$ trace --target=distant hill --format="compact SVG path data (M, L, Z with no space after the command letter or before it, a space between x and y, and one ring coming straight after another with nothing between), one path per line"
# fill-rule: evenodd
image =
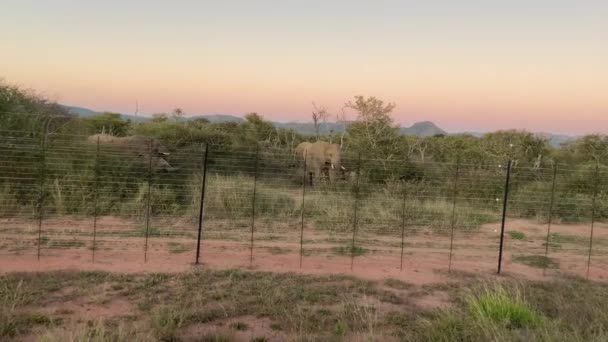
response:
M235 122L239 123L244 121L245 120L241 117L225 114L213 114L209 115L198 115L186 117L183 119L188 120L194 120L199 118L203 118L209 120L209 122L215 123L220 122Z
M72 114L76 114L82 117L86 117L96 115L103 112L93 110L88 108L80 107L77 106L59 105L68 110L68 112ZM141 122L149 119L149 117L143 116L138 116L127 114L120 114L122 118L126 120L130 120L136 122Z
M98 112L87 108L81 107L63 105L59 105L64 108L71 114L76 114L83 117L90 116L97 114L98 114Z
M400 130L401 133L405 135L411 135L424 137L438 135L447 135L448 133L434 124L433 122L427 121L417 122L412 125L413 126L407 127L402 127Z
M316 135L314 124L311 122L307 123L291 122L273 122L276 128L292 129L297 132L304 135ZM342 133L345 129L344 124L340 123L330 122L321 123L319 129L319 134Z
M184 120L193 120L199 118L204 118L212 122L241 122L245 120L240 117L232 115L222 114L213 114L211 115L198 115L185 117ZM102 113L104 111L97 111L87 108L75 106L61 105L62 107L67 109L69 113L80 115L78 116L85 117L90 116ZM136 122L142 122L150 119L150 116L140 115L124 114L120 114L123 119L128 120L126 119Z
M428 121L423 122L418 122L409 127L404 127L400 128L400 133L406 135L411 135L425 137L440 134L449 134L437 126L433 123ZM274 122L274 126L281 128L292 129L301 134L308 135L315 135L315 128L313 123L304 123L290 122L284 123L278 122ZM320 124L320 134L337 133L343 132L345 128L344 124L332 122L328 122Z
M400 127L400 133L406 135L411 135L423 137L433 136L438 134L447 135L448 133L432 122L429 121L415 122L411 127ZM315 135L315 128L312 122L301 123L299 122L271 122L278 128L292 129L297 132L304 135ZM227 114L209 114L207 115L197 115L185 117L182 120L194 120L198 118L204 118L213 123L224 122L244 122L244 118L238 116ZM572 136L558 134L544 133L536 133L536 134L547 138L551 146L558 147L562 144L577 138ZM342 133L346 127L343 123L330 122L320 124L320 134L338 133ZM74 106L61 105L71 113L84 117L98 114L101 112L82 107ZM140 115L120 114L124 119L128 119L134 122L142 122L150 119L149 116ZM487 133L477 132L461 132L480 137Z

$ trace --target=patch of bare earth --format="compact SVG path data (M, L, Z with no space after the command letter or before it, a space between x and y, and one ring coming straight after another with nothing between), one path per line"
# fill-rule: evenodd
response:
M361 255L337 254L335 248L348 248L351 238L348 233L330 234L306 226L302 237L299 229L283 228L270 232L259 222L252 248L248 229L207 230L203 236L200 260L204 268L216 269L237 268L276 272L293 272L305 274L347 274L366 279L377 280L392 277L415 284L425 284L446 281L446 276L435 271L448 269L451 260L451 269L489 275L496 272L500 223L485 224L473 232L456 232L451 251L449 235L434 235L429 232L406 234L402 251L400 236L362 234L355 243L363 249ZM195 227L189 222L167 222L167 229L183 234L175 236L153 236L148 239L135 233L141 224L135 221L117 217L99 217L94 262L92 246L92 228L90 220L66 217L45 219L42 235L47 243L41 245L40 259L37 258L37 226L35 221L20 219L4 219L0 221L7 227L0 232L4 242L0 250L0 272L19 272L61 270L98 270L123 273L144 272L180 272L192 269L196 253ZM527 236L523 241L512 240L506 235L503 259L503 272L525 279L544 279L548 276L559 276L564 273L586 276L588 252L585 246L565 244L559 248L549 248L548 256L560 262L559 269L547 270L511 261L514 255L544 255L547 225L533 220L508 219L506 231L519 230ZM589 275L590 279L603 280L608 265L608 225L596 222L594 236L600 243L594 244ZM557 222L552 225L552 232L585 238L590 232L589 224L564 224ZM170 243L181 248L179 253L171 250Z

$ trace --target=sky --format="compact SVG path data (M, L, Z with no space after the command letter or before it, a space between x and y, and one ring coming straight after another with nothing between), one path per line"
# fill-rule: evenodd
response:
M313 102L327 107L334 115L356 95L373 96L395 104L394 121L404 127L426 119L449 131L486 131L511 128L567 134L608 133L608 1L576 0L446 1L328 1L251 0L235 1L118 1L0 0L0 79L33 90L59 103L132 114L137 101L140 113L168 112L177 107L191 114L236 114L255 112L275 121L309 121Z

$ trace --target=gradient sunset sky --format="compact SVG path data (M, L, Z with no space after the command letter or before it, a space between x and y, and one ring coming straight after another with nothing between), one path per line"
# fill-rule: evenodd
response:
M396 123L406 126L416 121L429 120L449 131L484 131L507 128L523 128L534 131L576 134L597 132L608 133L608 1L574 0L442 1L69 1L0 0L0 77L6 82L33 89L60 103L133 114L136 99L141 113L165 112L179 106L191 114L241 114L256 111L268 119L282 121L309 121L313 101L326 106L334 113L354 95L374 96L397 104L394 114Z

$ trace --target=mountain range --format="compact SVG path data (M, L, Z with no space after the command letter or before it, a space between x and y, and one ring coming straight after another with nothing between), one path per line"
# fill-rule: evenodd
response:
M423 137L438 135L445 135L450 134L430 121L423 121L417 122L408 127L401 127L400 132L405 135L411 135ZM304 123L300 122L281 122L271 121L278 128L292 129L300 134L311 135L315 135L315 128L313 123L309 122ZM229 114L210 114L206 115L196 115L184 117L184 120L193 120L203 118L213 123L222 122L242 122L245 120L241 117ZM557 147L564 143L576 138L575 136L547 133L535 133L541 136L546 137L551 145ZM342 133L345 129L345 124L333 122L325 122L320 124L319 130L321 134L336 133ZM84 117L99 114L100 112L87 108L75 106L61 105L71 113ZM121 114L122 118L137 122L142 122L151 118L149 116L125 114ZM473 135L479 137L485 134L480 132L456 132L453 134L460 133L464 133Z

